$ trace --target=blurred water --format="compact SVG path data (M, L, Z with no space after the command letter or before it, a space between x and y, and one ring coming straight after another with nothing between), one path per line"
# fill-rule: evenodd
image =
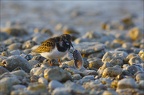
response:
M112 20L116 20L128 15L135 15L138 17L135 23L142 25L143 23L144 16L143 15L144 8L143 7L143 0L120 0L122 1L114 0L102 0L82 1L70 1L72 0L64 1L54 1L36 0L1 0L0 15L0 26L2 27L7 25L10 23L21 23L21 24L26 26L45 27L49 27L53 28L59 23L64 24L62 25L72 26L77 28L82 29L85 31L92 30L99 30L100 26L101 23L107 21Z

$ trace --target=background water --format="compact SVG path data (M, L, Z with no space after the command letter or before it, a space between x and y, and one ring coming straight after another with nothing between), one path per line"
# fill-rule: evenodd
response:
M138 26L143 26L144 14L144 1L142 0L120 0L122 1L116 0L97 0L87 1L79 0L81 1L64 0L60 1L58 0L54 1L38 0L1 0L0 5L0 26L2 27L9 26L13 24L19 24L23 26L24 27L45 27L53 29L57 24L61 24L65 26L75 27L75 28L80 30L84 32L91 30L100 30L100 27L101 23L108 21L116 21L126 16L132 15L137 17L134 21Z

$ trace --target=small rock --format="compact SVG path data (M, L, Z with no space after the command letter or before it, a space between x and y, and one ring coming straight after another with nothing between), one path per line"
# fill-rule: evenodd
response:
M9 73L15 75L18 77L22 77L23 80L24 77L28 77L28 75L25 71L21 70L15 70L17 71L13 71Z
M63 88L65 86L63 84L58 81L54 80L53 80L49 83L48 88L52 90L53 90L57 88Z
M94 75L86 75L88 76L84 76L83 79L87 79L94 80L94 78L95 80Z
M104 62L110 62L112 59L117 58L122 60L123 62L128 55L126 52L122 51L108 51L110 52L106 52L103 57L102 60Z
M127 78L120 80L117 85L117 89L122 89L133 88L137 88L137 85L134 79L130 78Z
M131 65L133 66L129 66L125 69L132 75L136 74L139 70L139 66L138 68L136 65Z
M58 67L54 67L56 68L46 69L44 72L44 78L45 78L50 81L51 80L63 81L70 80L72 79L70 73L69 73L62 69Z
M138 84L139 84L139 89L142 89L143 91L144 87L144 80L140 80Z
M44 85L48 85L48 82L45 78L41 77L38 79L38 82L44 84Z
M79 74L76 74L72 75L72 76L74 80L78 80L82 78L83 77Z
M18 90L27 88L26 87L26 86L18 84L17 85L13 85L12 88L14 90Z
M137 74L136 75L135 79L136 77L136 81L138 81L138 82L142 80L144 80L144 72L140 72Z
M144 49L142 50L140 50L139 54L138 54L143 61L144 61Z
M10 45L16 43L21 43L22 41L22 39L20 38L14 37L10 37L10 38L2 42L6 45Z
M117 95L119 94L114 91L104 91L102 95Z
M122 47L126 49L131 49L132 45L131 43L124 43L123 42Z
M1 66L0 67L0 75L1 75L6 72L9 72L7 69Z
M131 57L129 61L128 61L130 65L137 64L143 63L142 62L142 61L140 57L132 57L132 59Z
M30 81L31 83L38 82L39 76L33 75L30 76Z
M6 95L8 95L12 89L12 85L19 84L20 82L17 78L16 76L11 76L13 77L5 77L1 79L0 80L0 92L2 92Z
M133 40L135 40L142 39L144 36L143 30L136 27L134 29L133 27L130 31L129 29L129 37Z
M28 85L30 86L27 87L27 90L39 93L42 93L43 91L43 93L46 92L47 92L46 86L44 84L36 83L32 83Z
M24 43L22 46L23 49L29 49L33 47L35 44L36 46L36 42L31 40L29 40L25 42Z
M21 54L20 50L13 50L9 52L11 53L9 54L14 55L20 55Z
M22 48L21 47L21 43L14 43L8 46L9 51L10 50L14 50Z
M25 72L29 72L31 68L31 67L27 60L22 57L18 55L15 55L11 56L6 59L2 61L3 66L7 68L7 69L11 71L17 68L18 67L22 68Z
M52 93L52 95L72 95L72 90L69 88L59 88L55 89Z
M104 63L100 68L99 68L97 72L98 72L99 75L103 75L102 74L104 70L105 69L109 67L112 67L112 64L105 62Z
M85 93L85 89L80 85L70 81L68 81L64 84L65 86L66 87L72 89L75 93L84 94Z
M105 46L106 45L95 42L90 42L92 43L86 42L81 42L83 43L79 43L79 44L75 46L76 49L81 52L82 56L88 56L90 54L100 51L105 50Z
M122 73L122 71L121 67L120 67L117 65L113 67L109 67L105 69L104 70L102 74L102 77L106 77L107 76L111 77L115 77L120 74Z
M99 58L89 58L88 60L89 64L89 68L92 69L99 69L103 64L101 59Z
M47 68L39 67L35 67L37 68L32 68L30 72L30 75L42 76L43 78L44 74L44 70Z

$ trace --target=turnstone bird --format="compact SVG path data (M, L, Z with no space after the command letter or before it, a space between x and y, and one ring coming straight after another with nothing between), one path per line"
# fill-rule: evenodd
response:
M60 58L67 54L71 47L73 47L74 50L74 48L71 41L71 36L68 34L63 34L63 35L55 37L50 38L43 42L42 42L40 46L39 45L36 49L32 50L37 53L38 53L42 54L40 55L46 58L51 60L52 59L59 59L60 62Z

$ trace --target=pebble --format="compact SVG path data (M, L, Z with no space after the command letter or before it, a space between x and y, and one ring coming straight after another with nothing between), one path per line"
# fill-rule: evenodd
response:
M138 28L139 27L134 27L136 28L131 28L133 29L129 30L129 37L133 40L135 40L142 39L144 35L143 30Z
M11 90L12 90L12 86L20 83L20 79L19 81L18 78L16 76L13 76L9 77L5 77L1 79L0 80L0 92L3 92L5 95L10 94Z
M126 52L122 51L108 51L110 52L106 52L103 57L102 60L102 62L109 62L113 59L117 58L123 61L125 60L125 59L128 55ZM119 65L119 60L118 63Z
M135 76L136 81L138 81L138 82L142 80L144 80L144 72L138 72L140 73L136 74L136 78Z
M25 42L24 43L22 46L23 49L29 49L33 47L35 44L36 46L36 42L31 40L29 40Z
M83 79L86 79L95 80L94 75L86 75L88 76L84 76Z
M115 77L120 74L122 73L122 69L117 65L113 67L109 67L105 69L104 70L102 74L102 77L107 77L107 76L111 77Z
M65 88L67 87L63 88L59 88L55 89L52 93L52 95L72 95L72 90L69 88Z
M27 88L26 87L26 86L18 84L17 85L13 85L12 88L14 90L18 90Z
M78 80L82 78L83 77L79 74L73 74L72 77L74 80Z
M85 90L82 86L82 85L74 83L75 82L67 81L68 82L64 83L65 87L72 89L75 93L84 94L85 92Z
M16 43L21 43L22 41L22 39L20 38L15 37L11 37L6 40L2 42L6 45L10 45Z
M76 49L81 52L82 56L87 56L92 53L93 53L104 50L105 49L105 45L103 44L102 44L95 42L90 42L92 43L86 42L81 42L83 43L79 43L79 44L75 46Z
M27 87L27 90L37 93L42 93L47 92L46 86L44 84L36 83L32 83L28 85L30 86Z
M140 50L138 54L143 61L144 61L144 49Z
M10 50L14 50L22 48L21 47L21 43L14 43L8 46L9 51Z
M99 69L103 64L102 60L99 58L90 58L87 60L89 63L89 68L92 69Z
M54 67L54 68L45 69L44 72L44 78L45 78L49 81L53 80L62 81L62 82L65 81L73 79L72 78L70 74L71 73L69 73L62 69L58 67Z
M47 68L39 67L35 67L37 68L32 68L30 72L30 75L34 75L42 77L41 76L43 77L44 75L44 70Z
M118 95L118 93L114 91L104 91L102 95Z
M41 77L38 79L38 82L44 84L44 85L48 85L48 82L45 78Z
M144 80L140 80L138 84L139 84L139 89L143 90L144 88Z
M130 78L127 78L120 80L117 85L117 89L125 89L129 88L133 89L137 88L138 85L137 84L134 79Z
M13 50L9 53L12 55L20 55L21 54L20 50L16 49L18 50Z
M6 72L9 72L7 69L1 66L0 67L0 75L1 75Z
M21 68L26 72L30 72L31 67L27 60L22 57L18 55L14 55L12 56L11 56L6 59L2 61L3 66L7 68L7 69L11 71L19 67L20 68Z
M57 88L64 88L64 85L58 81L54 80L50 81L50 83L48 84L48 88L52 90L56 89Z
M129 62L130 65L137 64L143 63L142 62L142 61L140 57L134 57L130 58L128 62Z
M28 75L25 71L21 70L15 70L17 71L13 71L9 73L12 74L18 77L21 77L22 79L26 77L28 77Z

